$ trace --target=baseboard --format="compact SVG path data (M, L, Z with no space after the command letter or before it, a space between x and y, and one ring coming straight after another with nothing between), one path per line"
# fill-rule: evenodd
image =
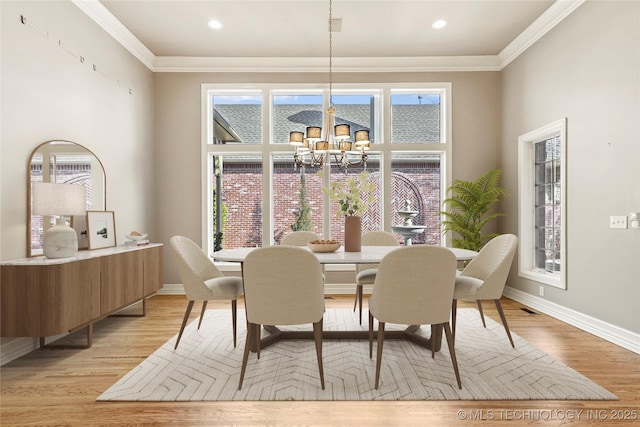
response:
M631 351L640 355L640 334L635 333L576 311L535 296L510 287L506 287L503 294L504 296L578 328Z
M12 339L8 342L0 344L0 366L4 365L22 356L40 348L39 337L21 337ZM45 344L50 343L69 334L65 333L55 336L45 338Z
M159 295L184 295L184 289L182 285L183 284L164 284L162 288L156 293Z
M39 347L39 338L16 338L0 345L0 353L1 355L0 366L4 365L18 358L35 350Z

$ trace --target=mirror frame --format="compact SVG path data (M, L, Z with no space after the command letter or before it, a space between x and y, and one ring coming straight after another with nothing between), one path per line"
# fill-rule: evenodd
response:
M34 156L37 152L41 151L44 146L56 142L72 144L82 149L89 155L94 157L102 169L103 183L103 194L102 207L101 209L91 208L93 210L106 210L107 206L107 191L106 172L103 163L97 155L84 146L73 141L58 139L46 141L38 145L31 153L28 160L27 169L27 227L26 231L27 245L27 257L33 257L40 256L43 254L37 253L35 255L32 251L32 219L33 215L32 190L32 173L31 168Z

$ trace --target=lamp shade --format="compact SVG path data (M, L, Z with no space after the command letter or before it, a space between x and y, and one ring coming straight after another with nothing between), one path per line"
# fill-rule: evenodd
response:
M86 187L83 185L50 183L34 183L32 192L33 200L33 212L37 215L84 215L86 211Z
M340 125L335 125L335 139L338 140L346 140L350 139L351 135L350 130L350 125L346 124L338 124Z
M303 132L297 131L294 131L290 132L290 139L289 141L291 145L303 145L303 139L304 135Z
M369 141L369 131L366 129L362 129L355 132L355 140L356 146L364 145L368 145Z
M308 140L312 142L320 141L321 137L322 127L311 126L306 128L306 135Z

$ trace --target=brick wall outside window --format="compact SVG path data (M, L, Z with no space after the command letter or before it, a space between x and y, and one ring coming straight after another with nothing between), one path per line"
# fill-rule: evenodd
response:
M224 231L223 247L228 248L263 245L261 235L263 216L262 187L262 174L260 165L236 163L225 163L223 175L223 202L226 207L226 221ZM403 221L396 211L404 209L405 200L411 200L411 209L421 212L412 220L414 224L429 226L424 233L412 238L413 243L440 244L439 214L441 202L440 197L440 163L419 162L394 166L392 181L394 199L392 203L392 225L400 225ZM300 200L300 171L294 171L291 165L275 165L273 176L273 194L274 241L278 243L284 234L290 232ZM308 170L306 174L307 195L314 227L312 231L322 236L322 183L315 170ZM362 218L363 232L373 230L381 229L380 211L372 207ZM332 228L331 238L343 242L344 232L344 219L335 215L337 208L333 203L331 220ZM379 181L378 172L372 171L369 178ZM347 179L344 174L334 174L331 179ZM378 205L381 197L380 193L374 193ZM398 235L399 242L404 243L403 239ZM354 171L348 174L358 173Z

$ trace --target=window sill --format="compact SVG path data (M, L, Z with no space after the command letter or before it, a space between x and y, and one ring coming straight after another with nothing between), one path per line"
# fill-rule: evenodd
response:
M561 289L567 289L562 282L560 274L553 274L541 272L533 270L527 271L519 271L519 277L520 277L551 286Z

